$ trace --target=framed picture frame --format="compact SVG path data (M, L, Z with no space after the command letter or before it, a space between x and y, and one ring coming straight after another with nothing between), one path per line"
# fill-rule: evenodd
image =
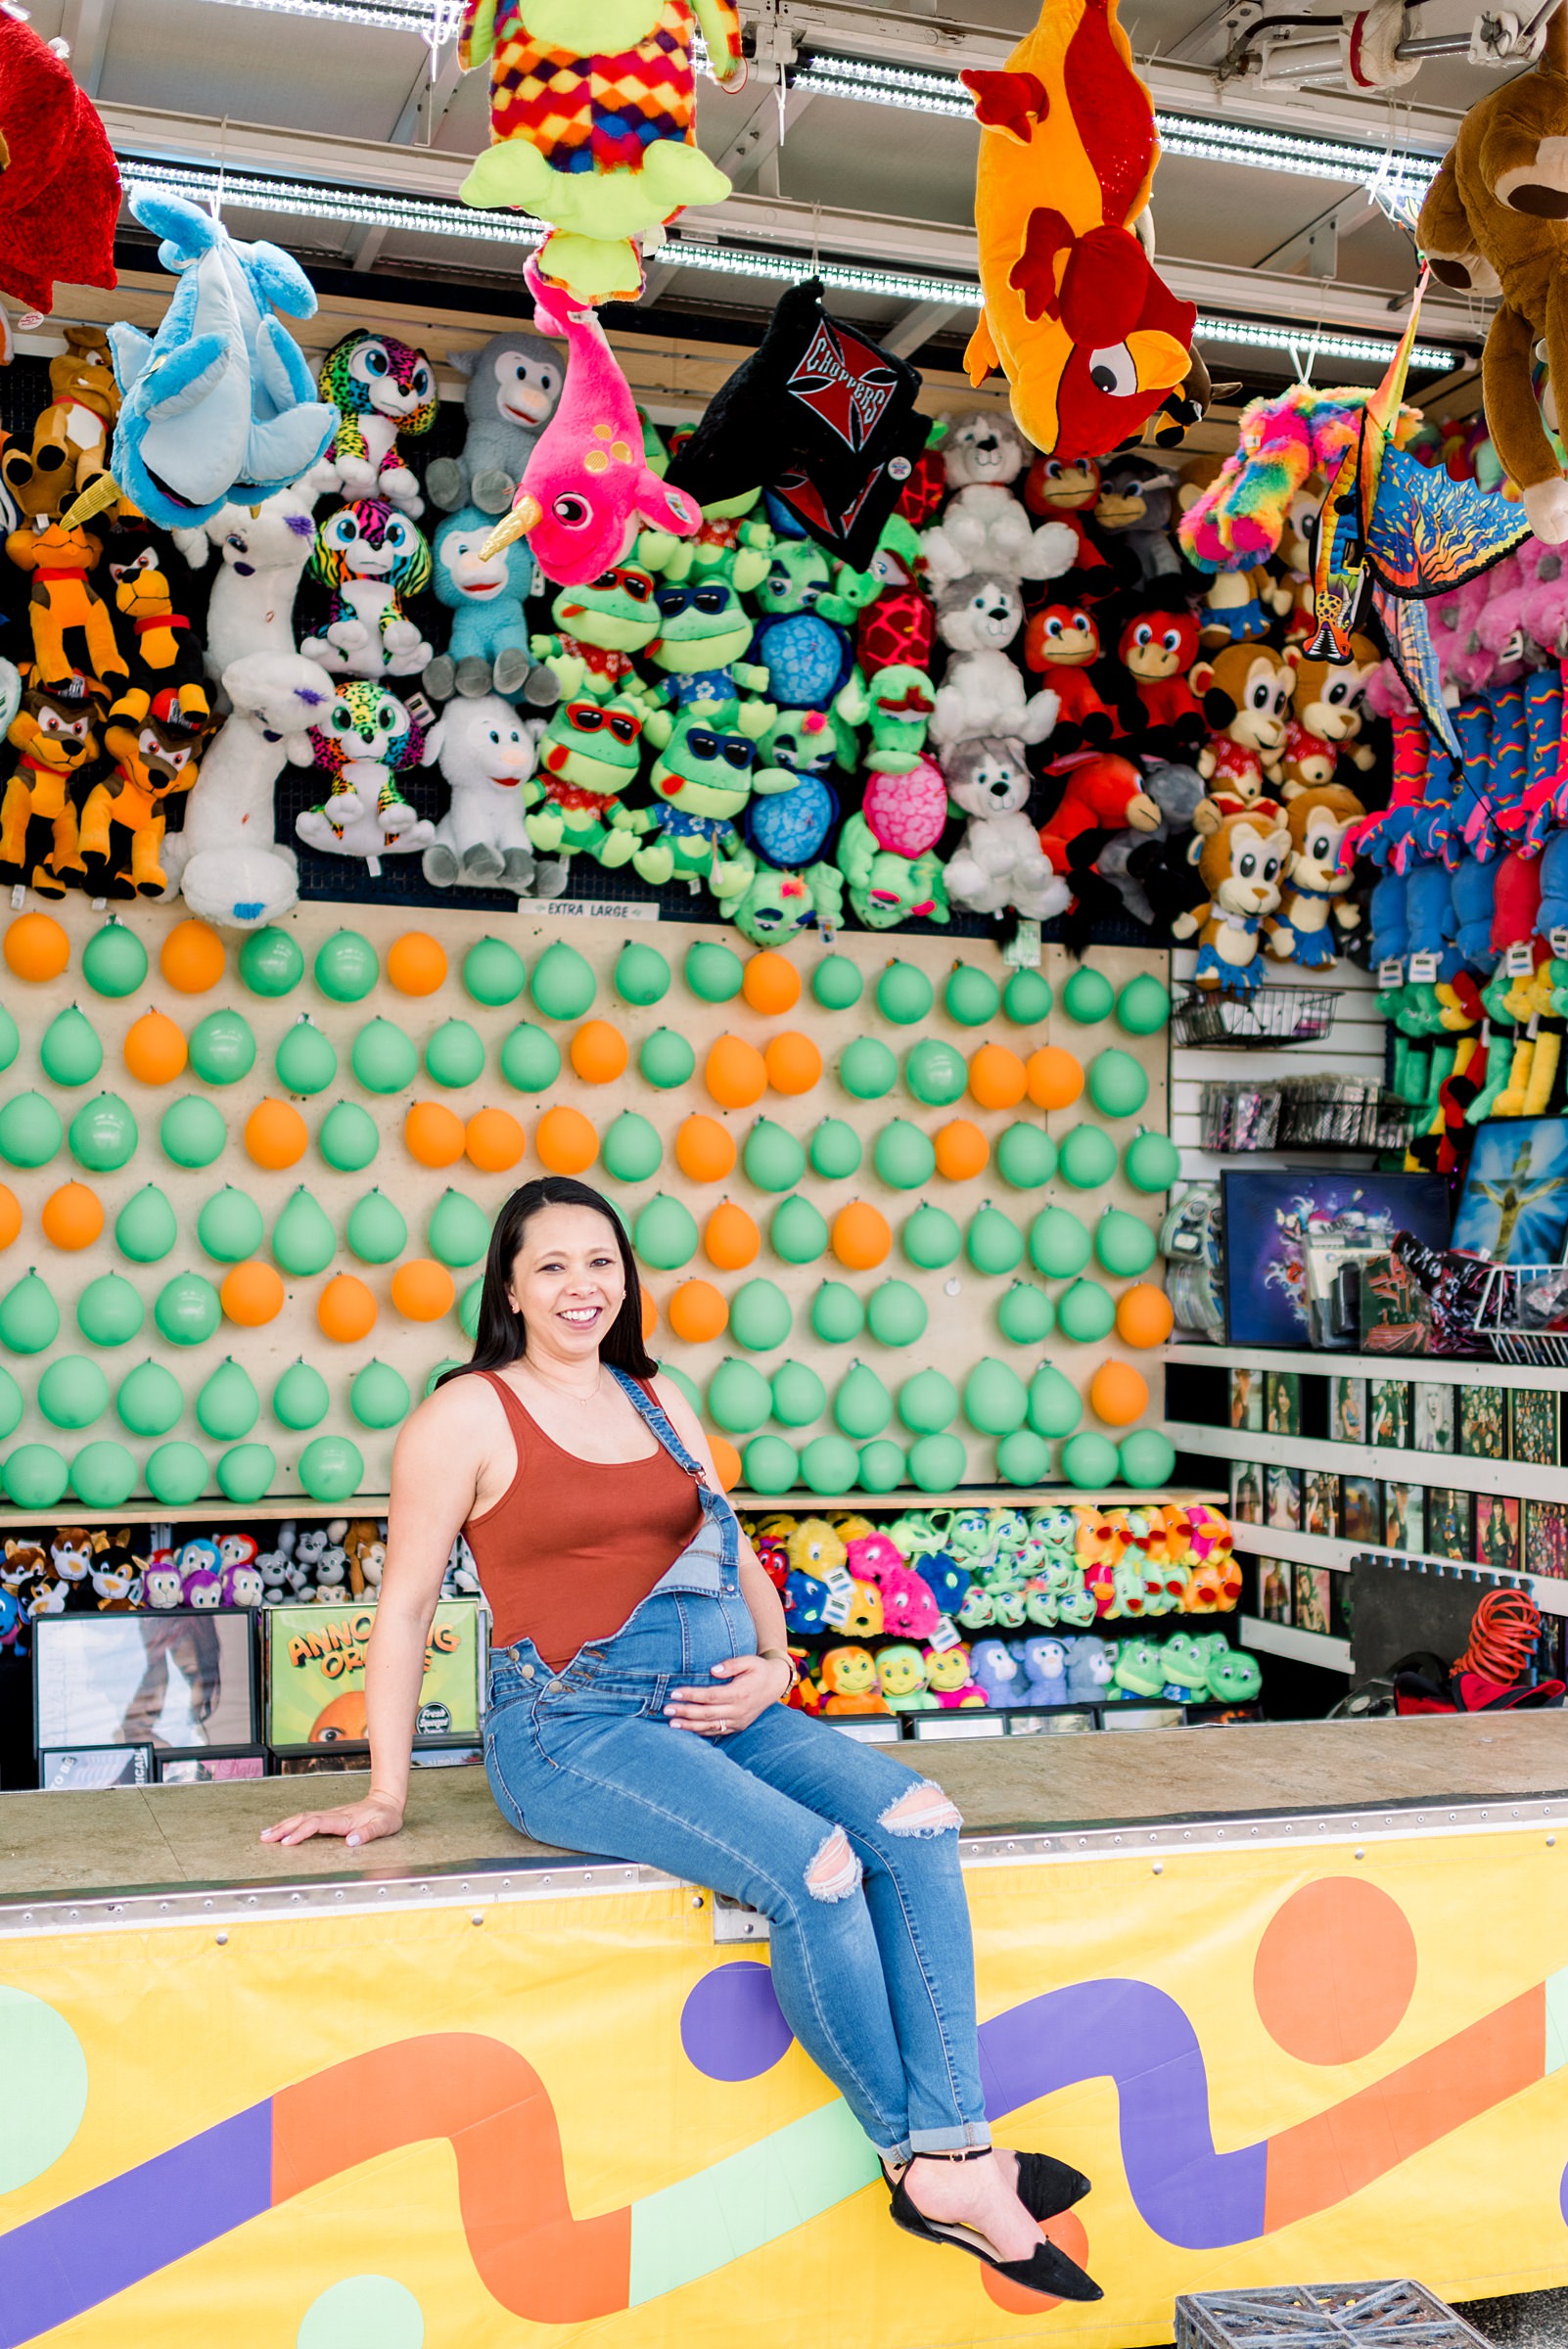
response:
M1342 1481L1342 1515L1343 1537L1352 1542L1379 1545L1383 1543L1382 1491L1379 1479L1363 1476L1345 1476Z
M1518 1573L1520 1560L1521 1506L1516 1496L1485 1494L1474 1496L1474 1546L1476 1563L1499 1572Z
M1229 1424L1234 1431L1262 1432L1265 1424L1265 1378L1263 1373L1246 1366L1232 1367L1229 1373Z
M1329 1569L1297 1563L1294 1568L1293 1590L1295 1629L1328 1635L1330 1629L1330 1586L1333 1578Z
M1407 1230L1433 1247L1448 1244L1448 1185L1442 1176L1405 1174L1343 1174L1299 1168L1222 1170L1224 1286L1229 1342L1236 1345L1308 1347L1310 1331L1305 1254L1308 1237L1367 1250L1388 1249L1397 1230Z
M1453 1248L1499 1264L1552 1266L1560 1264L1568 1234L1568 1120L1554 1116L1487 1120L1477 1127L1452 1235Z
M1560 1465L1560 1426L1559 1396L1555 1390L1521 1388L1509 1390L1509 1421L1508 1457L1516 1463L1551 1467Z
M1411 1450L1411 1408L1410 1382L1402 1378L1373 1378L1370 1382L1369 1418L1369 1439L1374 1447L1398 1450Z
M1287 1467L1269 1466L1267 1477L1266 1525L1276 1530L1300 1531L1301 1522L1302 1491L1301 1472Z
M1425 1488L1399 1481L1384 1480L1383 1489L1383 1545L1395 1550L1419 1554L1425 1551Z
M1360 1445L1368 1442L1368 1380L1362 1375L1333 1374L1329 1381L1330 1438L1335 1441Z
M1268 1371L1265 1381L1265 1426L1268 1433L1297 1438L1302 1432L1302 1381L1300 1373Z
M1462 1455L1501 1460L1506 1456L1507 1441L1506 1391L1499 1386L1477 1384L1458 1387L1458 1451Z
M1263 1524L1265 1510L1264 1472L1260 1463L1248 1461L1230 1463L1230 1516L1235 1523Z
M1455 1390L1453 1385L1435 1379L1413 1381L1412 1437L1414 1450L1421 1451L1452 1455L1455 1451L1456 1422Z
M1553 1579L1568 1580L1568 1501L1552 1499L1525 1499L1522 1512L1524 1554L1528 1557L1532 1573Z
M1307 1471L1305 1477L1303 1510L1303 1528L1306 1533L1332 1539L1338 1537L1340 1513L1340 1477L1335 1471Z
M1474 1563L1473 1538L1472 1496L1469 1492L1452 1488L1432 1486L1426 1489L1427 1554L1458 1563Z
M1259 1592L1259 1610L1261 1619L1288 1627L1293 1621L1291 1566L1289 1561L1271 1557L1260 1557L1257 1562Z
M253 1610L191 1610L43 1615L32 1626L36 1748L41 1752L91 1746L145 1744L162 1750L231 1749L259 1743Z
M154 1749L149 1743L41 1750L39 1754L39 1782L41 1791L103 1791L113 1788L147 1785L154 1779Z
M344 1746L364 1752L367 1732L364 1694L364 1663L375 1608L354 1604L283 1606L264 1611L265 1638L266 1745L273 1753L306 1757L314 1749ZM461 1598L438 1601L432 1624L416 1719L417 1744L474 1746L481 1734L485 1613L480 1600Z
M203 1784L260 1778L266 1774L266 1755L264 1749L255 1747L220 1752L211 1749L161 1753L157 1756L157 1779L160 1784Z

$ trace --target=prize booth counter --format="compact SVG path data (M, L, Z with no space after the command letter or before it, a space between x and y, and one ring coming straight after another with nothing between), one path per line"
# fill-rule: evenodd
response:
M1106 2286L1087 2310L1023 2297L975 2262L936 2258L888 2225L867 2145L790 2037L770 1991L764 1919L650 1870L548 1849L509 1830L476 1769L417 1771L404 1834L356 1855L325 1841L286 1852L255 1838L294 1803L359 1793L354 1773L293 1788L274 1780L13 1796L0 1809L0 1931L15 2050L0 2186L0 2341L101 2349L195 2338L220 2292L232 2341L705 2344L795 2344L828 2293L838 2335L874 2349L1062 2337L1110 2349L1168 2340L1175 2293L1346 2276L1415 2274L1452 2300L1566 2282L1568 1757L1559 1717L1522 1714L938 1743L895 1748L958 1802L977 1950L984 2070L999 2141L1048 2148L1085 2170L1094 2191L1051 2229Z

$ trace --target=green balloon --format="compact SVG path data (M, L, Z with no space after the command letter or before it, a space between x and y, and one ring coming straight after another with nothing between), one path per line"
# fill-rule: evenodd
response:
M1070 1129L1059 1146L1058 1171L1063 1181L1077 1189L1087 1190L1101 1186L1114 1174L1117 1165L1117 1146L1102 1128L1080 1123Z
M88 1357L67 1355L56 1358L44 1371L38 1383L37 1402L42 1415L55 1427L75 1431L93 1423L109 1405L109 1382L101 1366Z
M356 932L341 929L321 944L313 961L313 977L318 988L330 1000L341 1003L357 1002L369 994L381 976L380 958L369 941Z
M276 1473L276 1454L268 1445L260 1442L246 1442L233 1447L219 1457L214 1472L219 1489L227 1499L238 1504L251 1504L260 1500L269 1493Z
M1127 1147L1123 1155L1123 1173L1130 1184L1138 1191L1147 1194L1168 1191L1178 1177L1180 1170L1179 1152L1172 1140L1163 1133L1140 1131Z
M753 1364L727 1356L709 1380L706 1407L709 1417L726 1434L751 1434L763 1425L771 1413L772 1400L769 1383Z
M1094 1231L1095 1255L1103 1268L1117 1278L1133 1278L1145 1272L1154 1262L1157 1252L1155 1233L1136 1217L1123 1210L1111 1208L1102 1216Z
M468 1363L448 1358L436 1363L427 1375L422 1392L422 1399L427 1400L434 1394L445 1373L467 1369Z
M448 1187L432 1211L427 1227L427 1241L431 1255L447 1267L461 1268L483 1261L487 1252L490 1235L490 1221L472 1198Z
M1078 1490L1103 1489L1116 1481L1120 1466L1116 1446L1107 1438L1095 1432L1084 1430L1068 1438L1062 1445L1059 1456L1060 1474Z
M861 1036L853 1040L839 1057L839 1079L845 1089L854 1098L864 1100L881 1098L889 1092L897 1079L898 1065L890 1048L875 1037Z
M979 1027L994 1019L1000 1010L1001 998L998 987L989 974L966 964L956 963L945 984L944 999L946 1013L956 1024L968 1028Z
M934 987L926 974L916 966L895 959L887 965L876 983L876 1001L878 1010L890 1023L901 1026L913 1026L928 1017L934 1001Z
M264 1221L260 1210L248 1194L231 1185L209 1197L200 1212L197 1224L197 1237L205 1251L221 1263L234 1264L256 1256L264 1234Z
M75 1311L78 1327L91 1344L112 1349L127 1342L139 1333L145 1318L145 1309L137 1291L118 1273L109 1272L92 1281L78 1299Z
M959 1099L967 1089L968 1074L965 1058L953 1045L941 1038L925 1037L910 1047L904 1058L903 1073L905 1087L918 1102L927 1107L948 1106Z
M872 1494L886 1494L895 1491L904 1480L906 1465L904 1451L899 1444L883 1437L860 1447L855 1482L859 1490Z
M1050 1451L1048 1444L1030 1429L1020 1428L1005 1436L998 1444L995 1457L998 1479L1019 1486L1032 1486L1040 1483L1049 1471Z
M687 987L700 1000L712 1004L730 1001L740 992L744 976L744 964L731 949L717 943L696 942L688 948L683 965L683 976Z
M1096 1280L1080 1277L1066 1291L1058 1304L1058 1326L1062 1336L1075 1343L1096 1343L1108 1336L1115 1323L1115 1304L1108 1291Z
M115 1410L123 1426L135 1437L148 1438L165 1435L177 1422L185 1405L181 1386L165 1366L150 1359L128 1373L115 1392Z
M254 1034L243 1014L233 1008L220 1008L206 1015L192 1030L188 1039L189 1062L193 1073L204 1082L216 1086L234 1083L249 1074L254 1063L257 1048Z
M1103 1116L1118 1119L1135 1115L1145 1104L1149 1091L1149 1080L1132 1055L1113 1046L1096 1054L1087 1066L1086 1081L1090 1099Z
M907 1120L897 1119L879 1130L873 1145L873 1166L878 1178L891 1189L904 1190L918 1188L933 1177L936 1168L936 1152L930 1137Z
M1164 1431L1147 1428L1130 1431L1118 1447L1121 1478L1128 1484L1141 1490L1148 1490L1169 1484L1176 1466L1176 1448Z
M151 1182L131 1196L116 1218L115 1232L115 1242L126 1259L143 1265L161 1261L172 1249L178 1233L174 1212L162 1190Z
M207 1435L227 1445L247 1437L259 1415L260 1403L253 1382L245 1368L230 1356L213 1371L198 1393L195 1408L199 1425Z
M274 1070L278 1082L285 1091L306 1097L320 1093L338 1078L338 1055L330 1039L317 1028L308 1014L302 1014L283 1035L274 1052Z
M154 1320L161 1334L172 1345L186 1347L204 1343L214 1334L221 1318L221 1308L217 1290L203 1276L192 1271L173 1276L161 1291L154 1305Z
M783 1363L773 1375L771 1382L771 1415L782 1425L793 1428L811 1425L823 1414L827 1401L825 1386L815 1371L807 1365L791 1360Z
M146 979L150 959L142 941L115 916L112 916L83 946L80 965L83 980L99 996L118 1000L136 991Z
M694 1410L700 1414L704 1407L702 1394L688 1375L671 1362L660 1361L658 1365L659 1374L672 1381Z
M138 1477L137 1462L126 1448L114 1440L101 1439L85 1445L72 1455L69 1465L70 1489L84 1505L92 1509L114 1509L124 1505L135 1489Z
M1055 1325L1055 1306L1046 1293L1029 1281L1014 1281L997 1306L997 1322L1002 1335L1015 1345L1032 1346L1041 1343Z
M62 1122L52 1103L42 1094L31 1091L13 1096L0 1110L0 1156L13 1167L29 1170L41 1167L54 1157L65 1135Z
M1055 1438L1070 1434L1078 1425L1083 1415L1083 1404L1079 1392L1057 1367L1046 1362L1038 1370L1029 1388L1028 1418L1030 1427L1041 1438Z
M74 1003L60 1012L45 1033L39 1044L39 1059L45 1075L56 1084L73 1088L91 1082L103 1065L103 1048L95 1028Z
M383 1430L398 1424L408 1415L412 1400L407 1382L397 1369L373 1359L354 1377L349 1390L349 1408L360 1425L373 1430Z
M873 1290L867 1304L867 1325L871 1335L879 1344L896 1349L915 1343L924 1335L928 1322L928 1312L923 1299L911 1285L898 1278L888 1278Z
M0 1073L9 1068L16 1058L20 1047L20 1032L14 1019L4 1004L0 1002Z
M1002 1179L1015 1189L1037 1189L1050 1179L1056 1172L1058 1150L1043 1128L1016 1121L1002 1131L996 1142L994 1154L997 1171Z
M641 1008L648 1008L662 999L672 982L669 966L663 954L647 944L629 940L623 947L616 963L613 979L614 990L624 1003Z
M208 1479L208 1463L201 1451L189 1442L175 1441L159 1446L148 1458L144 1473L149 1491L154 1498L170 1507L188 1506L201 1497Z
M1069 1278L1081 1271L1089 1260L1092 1245L1089 1231L1078 1217L1066 1209L1053 1206L1044 1209L1034 1219L1029 1235L1029 1250L1031 1261L1037 1269L1050 1278Z
M9 1437L20 1423L24 1406L22 1391L10 1373L0 1366L0 1442Z
M60 1312L50 1287L30 1268L0 1300L0 1343L9 1352L22 1355L40 1354L52 1344L60 1329Z
M853 1488L858 1469L858 1454L854 1446L841 1436L821 1435L810 1440L801 1451L799 1465L801 1479L809 1491L821 1497L847 1492Z
M1161 981L1150 972L1135 977L1123 988L1117 999L1116 1020L1126 1033L1137 1036L1145 1036L1157 1033L1167 1025L1171 1010L1170 991Z
M784 1262L791 1265L803 1265L818 1261L828 1246L829 1232L826 1221L810 1201L796 1194L784 1200L774 1212L769 1226L769 1241L774 1253Z
M565 940L552 941L534 966L530 983L530 993L534 1006L544 1017L560 1021L579 1018L593 1002L597 985L591 965Z
M638 1113L624 1110L610 1126L601 1143L601 1160L607 1173L617 1180L631 1182L646 1180L657 1172L662 1162L663 1146L656 1128Z
M1115 999L1115 991L1110 981L1101 973L1086 966L1080 966L1067 981L1062 991L1062 1007L1068 1018L1080 1025L1094 1025L1108 1015Z
M408 1236L406 1221L394 1203L378 1187L356 1202L348 1217L345 1229L345 1241L350 1252L362 1263L378 1265L392 1262L405 1251Z
M950 1491L960 1484L966 1472L967 1456L963 1442L953 1434L933 1434L920 1437L909 1451L907 1464L909 1478L916 1487L927 1494Z
M863 981L857 966L847 956L833 952L819 961L812 972L810 984L813 997L823 1009L842 1010L853 1007L863 991Z
M253 994L265 999L277 999L287 994L299 982L304 971L304 955L292 935L276 927L269 926L251 933L243 943L237 960L238 977Z
M484 1282L482 1277L467 1285L458 1300L457 1311L460 1327L471 1342L477 1337L480 1311L483 1295Z
M119 1095L104 1092L81 1106L72 1121L68 1137L70 1153L78 1165L91 1174L115 1172L125 1165L134 1154L140 1136L134 1115Z
M814 1334L826 1344L850 1343L859 1335L864 1326L864 1311L857 1296L845 1283L825 1280L818 1288L811 1304L810 1318Z
M821 1177L828 1180L847 1179L858 1171L862 1158L861 1143L853 1128L842 1120L824 1118L814 1129L809 1142L808 1154L812 1169Z
M523 990L527 975L524 959L509 943L486 937L469 949L462 967L462 983L471 999L487 1008L501 1008L516 1000Z
M980 1433L994 1437L1006 1436L1024 1425L1028 1407L1028 1392L1013 1370L995 1358L986 1358L970 1371L963 1393L963 1411L970 1425Z
M341 1100L328 1112L317 1133L318 1148L327 1165L338 1172L360 1172L374 1161L379 1148L379 1133L374 1120L361 1105Z
M358 1491L364 1478L364 1461L358 1447L345 1435L328 1435L315 1438L303 1449L297 1467L301 1488L311 1498L326 1504L346 1500Z
M916 1373L900 1385L898 1397L898 1414L904 1427L917 1437L937 1434L950 1425L958 1410L959 1398L952 1382L942 1372L929 1367Z
M893 1414L893 1403L884 1385L871 1368L856 1359L836 1391L833 1403L833 1417L845 1434L858 1440L868 1440L882 1433Z
M775 1193L792 1190L804 1177L807 1164L805 1148L795 1136L767 1118L757 1119L742 1148L742 1166L749 1180L761 1190Z
M945 1211L923 1201L901 1227L899 1237L904 1256L918 1268L928 1270L943 1268L956 1258L962 1246L962 1234L956 1222Z
M695 1051L686 1037L665 1028L661 1028L644 1039L639 1052L638 1067L643 1080L659 1090L674 1089L685 1083L692 1076L695 1066Z
M971 1220L965 1237L966 1253L975 1269L988 1276L998 1276L1012 1271L1022 1260L1025 1252L1025 1235L1004 1213L986 1200Z
M1035 1026L1049 1016L1054 998L1049 984L1038 970L1020 968L1013 972L1002 991L1001 1006L1005 1017L1017 1027Z
M28 1511L53 1509L65 1495L69 1480L67 1460L55 1447L34 1441L19 1447L10 1453L4 1463L3 1476L6 1493L19 1507Z
M425 1067L433 1082L446 1089L460 1089L476 1083L484 1074L485 1056L484 1042L475 1028L465 1020L453 1018L442 1024L428 1040L425 1050Z
M730 1301L729 1329L737 1343L754 1353L766 1351L787 1342L793 1323L793 1313L782 1291L770 1279L756 1277L742 1284Z
M273 1388L270 1405L273 1415L284 1428L299 1432L317 1426L331 1405L327 1383L319 1370L300 1358L282 1373Z
M354 1078L367 1090L380 1096L405 1091L414 1082L418 1067L418 1053L412 1040L400 1027L378 1015L359 1028L350 1050L350 1065Z
M672 1270L687 1265L696 1253L699 1237L697 1224L683 1202L661 1192L643 1207L633 1226L633 1242L638 1257L656 1270Z
M222 1155L227 1143L227 1125L216 1105L196 1095L183 1095L169 1104L160 1124L160 1144L171 1164L190 1170L199 1170L212 1164Z
M799 1472L799 1460L795 1449L781 1437L768 1435L756 1437L745 1448L743 1455L743 1474L748 1488L761 1495L775 1496L787 1493L796 1485Z
M320 1272L330 1264L338 1248L334 1226L311 1190L301 1183L293 1191L274 1223L271 1239L272 1254L281 1268L294 1277L307 1277Z

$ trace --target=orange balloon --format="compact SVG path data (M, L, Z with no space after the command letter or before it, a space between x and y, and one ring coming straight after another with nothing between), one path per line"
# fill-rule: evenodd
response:
M188 1064L187 1040L175 1022L162 1012L151 1009L134 1022L124 1037L122 1049L126 1069L133 1078L148 1085L166 1084L178 1077Z
M984 1132L968 1119L954 1119L945 1124L936 1135L934 1144L938 1171L945 1178L955 1181L969 1180L983 1173L989 1161L990 1147Z
M1046 1045L1032 1052L1026 1065L1026 1084L1029 1098L1034 1105L1043 1110L1064 1109L1076 1102L1084 1090L1084 1075L1081 1062L1071 1052L1060 1046Z
M1116 1325L1119 1334L1127 1345L1141 1349L1164 1345L1171 1336L1175 1319L1174 1311L1165 1292L1151 1283L1141 1281L1124 1291L1116 1307Z
M730 1033L719 1036L710 1049L704 1071L704 1081L711 1097L722 1107L732 1109L747 1108L760 1099L767 1084L767 1074L762 1055L753 1044Z
M366 1284L353 1275L339 1273L327 1283L317 1302L317 1320L325 1336L339 1344L356 1343L367 1336L379 1317L376 1298ZM449 1275L445 1275L449 1294L452 1287Z
M291 1104L266 1097L251 1113L244 1130L245 1147L255 1165L269 1171L282 1171L296 1164L305 1153L309 1135L301 1114Z
M1088 1398L1091 1410L1106 1425L1119 1427L1131 1425L1148 1408L1149 1387L1142 1374L1130 1365L1109 1359L1095 1371L1089 1385Z
M557 1105L547 1110L535 1128L534 1145L536 1155L549 1172L570 1175L580 1175L593 1164L598 1154L599 1138L595 1127L583 1114L572 1107Z
M586 1082L598 1084L616 1082L624 1074L629 1059L626 1039L615 1026L601 1019L586 1021L574 1036L570 1049L571 1063L576 1075Z
M19 1201L8 1186L0 1183L0 1250L11 1245L19 1235L22 1225L22 1213Z
M803 1094L812 1088L820 1079L823 1067L822 1053L810 1037L799 1032L784 1031L773 1037L765 1047L763 1058L768 1082L775 1091L789 1095Z
M693 1114L684 1121L676 1135L675 1154L680 1169L692 1181L702 1183L720 1181L732 1172L736 1162L736 1146L727 1128L717 1122L705 1116Z
M445 1105L428 1101L412 1103L405 1117L404 1129L405 1144L414 1160L427 1168L438 1169L453 1165L464 1153L467 1135L463 1121Z
M801 977L795 966L780 952L764 949L754 954L744 966L741 992L749 1007L765 1016L780 1016L794 1007L801 994Z
M437 940L426 933L408 932L399 937L391 947L386 958L386 974L390 983L404 994L417 997L433 993L444 983L448 967L445 951Z
M657 1305L645 1285L640 1291L642 1335L645 1341L651 1338L658 1325L659 1318Z
M1024 1098L1028 1081L1025 1065L1018 1055L1005 1047L988 1041L976 1051L969 1064L969 1092L983 1109L1001 1110L1013 1108Z
M226 964L225 948L216 931L203 919L187 918L173 927L165 937L160 955L160 969L166 982L179 991L192 994L208 991L222 978Z
M735 1447L719 1434L709 1431L708 1440L715 1470L722 1488L727 1494L740 1484L742 1473L742 1459Z
M830 1243L833 1255L848 1268L861 1270L873 1269L886 1259L892 1249L892 1232L887 1221L876 1208L862 1201L854 1201L843 1208L833 1221Z
M735 1203L725 1200L710 1216L704 1234L704 1248L710 1262L721 1270L739 1270L754 1261L761 1250L761 1234L752 1218Z
M88 1186L73 1180L59 1187L44 1204L40 1221L45 1235L55 1248L73 1251L92 1245L103 1232L105 1218L102 1203Z
M49 915L34 911L23 913L10 923L5 934L3 948L6 964L18 978L41 984L56 977L66 968L69 958L69 938L61 924Z
M702 1279L691 1279L680 1284L668 1303L667 1315L671 1332L686 1343L696 1344L708 1343L721 1335L728 1323L728 1309L725 1299L715 1287Z
M431 1322L450 1311L455 1299L455 1282L448 1268L435 1260L415 1259L400 1265L392 1276L391 1292L393 1305L407 1319Z
M229 1270L219 1288L220 1303L226 1318L240 1326L260 1326L272 1320L281 1310L285 1299L284 1283L276 1267L258 1259L235 1264Z
M469 1119L465 1130L465 1148L471 1163L482 1172L498 1173L507 1171L521 1159L526 1149L526 1137L521 1124L508 1112L485 1107Z

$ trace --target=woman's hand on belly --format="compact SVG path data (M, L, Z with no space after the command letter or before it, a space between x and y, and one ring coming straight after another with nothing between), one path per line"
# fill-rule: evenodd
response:
M709 1736L731 1734L751 1726L765 1710L782 1698L789 1682L779 1659L751 1654L720 1661L712 1668L713 1686L672 1689L665 1713L671 1726Z

